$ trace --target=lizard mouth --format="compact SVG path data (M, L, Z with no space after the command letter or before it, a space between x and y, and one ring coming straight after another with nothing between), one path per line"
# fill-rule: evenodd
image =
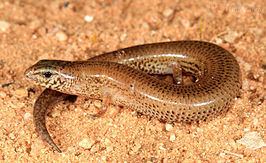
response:
M27 71L24 72L24 76L27 77L25 78L31 81L33 81L37 84L40 85L41 83L40 84L40 79L39 79L34 71L33 67L31 67L25 70Z
M36 78L32 77L35 76L33 74L32 67L29 68L25 70L27 71L24 72L24 76L26 76L26 78L32 80L36 81Z

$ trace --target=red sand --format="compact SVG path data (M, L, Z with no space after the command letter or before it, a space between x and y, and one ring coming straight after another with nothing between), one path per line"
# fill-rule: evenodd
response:
M235 1L181 1L177 0L157 1L150 0L142 1L116 1L106 0L90 1L80 0L67 3L63 1L28 0L26 1L0 1L0 109L0 160L7 162L19 161L23 162L56 161L64 162L68 160L77 162L96 161L156 162L196 161L209 162L217 161L266 162L266 148L250 149L238 142L245 134L253 131L258 133L265 142L266 138L266 104L266 58L266 40L265 33L266 25L265 0ZM58 105L47 117L48 128L55 141L64 152L59 154L51 150L37 135L34 129L32 116L33 104L43 89L24 79L23 73L27 67L42 59L83 60L95 55L120 48L144 43L186 39L194 39L210 41L224 47L233 53L239 62L242 72L243 86L241 98L237 99L235 103L226 116L221 116L207 123L202 123L198 125L186 125L176 124L165 132L165 125L157 120L150 120L146 117L138 117L135 112L129 109L124 109L114 117L112 112L116 112L117 106L112 106L104 117L93 120L88 115L96 111L95 106L100 105L100 102L79 98L75 105Z

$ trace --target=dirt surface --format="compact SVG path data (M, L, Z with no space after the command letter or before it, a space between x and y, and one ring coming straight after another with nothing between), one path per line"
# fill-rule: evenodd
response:
M21 161L22 162L56 161L64 162L68 160L77 162L94 161L108 162L112 161L141 162L170 162L199 160L203 162L221 161L266 162L266 150L265 146L266 136L266 94L266 19L265 0L221 1L192 1L172 0L160 1L148 0L144 1L118 0L78 1L16 0L2 1L0 3L0 149L0 160L7 162ZM221 116L207 123L201 123L197 125L164 124L155 119L139 116L133 111L129 109L124 109L116 115L117 106L111 106L104 117L93 119L89 118L89 114L95 113L101 102L88 99L79 98L75 104L59 104L47 117L48 129L55 141L63 151L62 154L52 151L50 147L39 138L34 129L32 114L34 102L43 89L33 84L22 75L25 69L41 59L84 60L94 55L124 47L146 43L174 40L184 40L187 39L195 39L213 42L231 51L237 59L241 68L243 85L241 97L235 100L235 104L225 116ZM262 145L251 148L246 145L241 144L239 140L251 133L256 133Z

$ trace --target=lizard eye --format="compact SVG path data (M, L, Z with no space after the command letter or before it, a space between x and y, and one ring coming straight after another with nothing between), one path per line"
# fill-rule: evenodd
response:
M48 71L46 72L44 72L43 75L45 78L50 78L52 75L52 73Z

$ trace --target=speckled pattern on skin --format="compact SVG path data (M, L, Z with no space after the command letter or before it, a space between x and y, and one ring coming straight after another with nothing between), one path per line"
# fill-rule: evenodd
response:
M168 42L148 44L141 45L118 50L113 52L103 54L85 61L76 61L42 60L31 67L25 72L26 76L41 85L54 90L69 94L85 96L91 98L103 98L107 95L112 95L112 103L125 106L146 115L168 122L190 122L204 120L208 118L216 116L227 111L234 98L239 95L239 91L241 86L239 66L233 55L224 49L214 44L200 41L178 41L176 42ZM198 77L198 81L188 85L183 85L167 84L147 74L168 74L172 72L171 63L179 63L184 71L191 73ZM38 129L38 124L42 124L41 135L46 133L45 140L55 148L59 152L60 150L51 139L45 127L45 122L40 123L36 122ZM36 101L35 110L41 101L45 93ZM45 118L35 118L35 120L45 121ZM33 114L37 116L45 114Z

